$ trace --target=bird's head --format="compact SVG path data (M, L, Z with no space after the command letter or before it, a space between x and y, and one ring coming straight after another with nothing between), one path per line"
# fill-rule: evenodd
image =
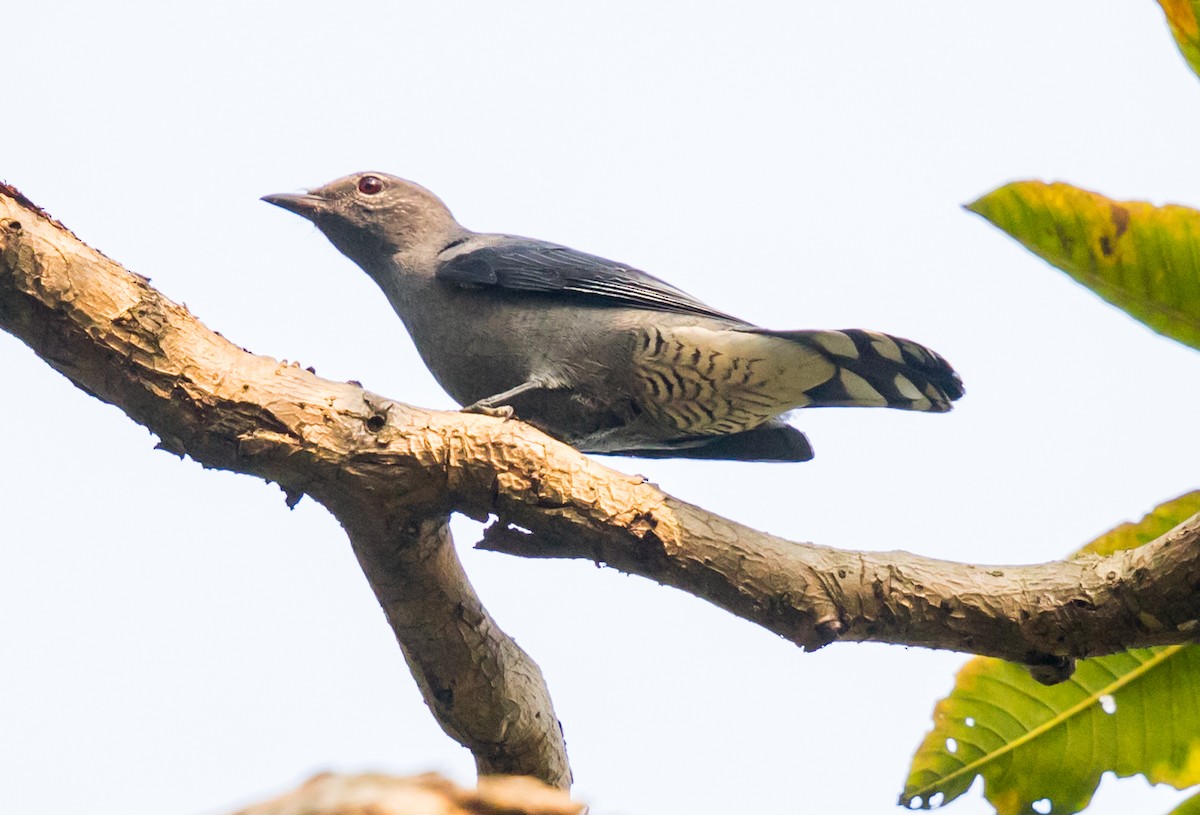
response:
M313 222L337 248L361 266L370 270L380 258L403 254L435 253L452 240L465 233L443 202L428 190L414 183L381 172L364 172L343 177L303 194L275 194L263 196L263 200L299 215Z

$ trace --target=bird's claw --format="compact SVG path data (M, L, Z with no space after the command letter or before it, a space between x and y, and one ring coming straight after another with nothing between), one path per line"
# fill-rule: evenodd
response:
M460 412L478 414L500 419L507 420L512 418L514 411L511 406L505 405L493 407L477 403L462 408Z

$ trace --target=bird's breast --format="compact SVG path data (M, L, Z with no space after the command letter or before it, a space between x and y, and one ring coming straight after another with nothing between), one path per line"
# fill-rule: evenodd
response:
M491 290L458 290L435 284L431 291L397 307L425 364L448 393L462 404L468 404L536 379L554 383L565 393L541 397L541 401L561 401L571 395L577 401L601 401L604 394L629 390L624 384L633 341L632 334L612 318L611 310L560 304L553 299L536 295L506 296Z

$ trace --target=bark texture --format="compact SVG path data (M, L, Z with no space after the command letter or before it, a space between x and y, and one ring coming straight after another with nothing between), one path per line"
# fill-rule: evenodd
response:
M120 408L160 437L162 447L210 466L259 476L280 483L293 501L308 493L341 520L427 701L446 731L474 752L481 773L531 774L560 787L570 783L564 743L538 666L495 626L471 588L449 542L445 521L454 510L478 519L497 516L482 546L524 556L587 558L691 592L811 650L836 639L924 646L996 656L1033 666L1045 682L1069 677L1074 659L1139 647L1196 641L1200 625L1200 515L1140 549L1031 566L993 567L939 561L902 552L855 552L781 540L676 500L642 479L615 472L523 424L477 415L420 410L242 349L205 327L187 311L79 240L11 188L0 189L0 327L17 336L79 387Z
M445 526L453 504L448 490L458 451L424 427L424 414L365 392L359 386L322 380L299 367L249 353L208 329L186 310L75 237L10 187L0 189L0 326L20 338L80 388L117 406L160 437L160 447L208 466L256 475L281 484L293 504L306 492L329 509L346 530L361 565L391 625L428 706L445 731L471 751L481 774L531 775L556 786L568 787L571 779L563 736L539 667L493 622L466 577Z

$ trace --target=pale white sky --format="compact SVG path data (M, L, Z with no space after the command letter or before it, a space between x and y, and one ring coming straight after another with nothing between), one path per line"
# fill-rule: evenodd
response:
M847 409L799 414L818 458L800 465L610 461L681 497L775 534L846 548L901 549L971 562L1024 563L1061 556L1110 526L1197 485L1200 355L1144 330L958 207L1011 178L1064 179L1111 195L1200 205L1194 135L1200 131L1200 82L1184 67L1155 4L1085 0L986 4L946 1L898 3L416 3L209 3L189 14L157 3L23 3L7 8L0 173L101 250L142 274L235 342L418 405L448 407L377 288L306 223L257 200L369 167L406 176L435 190L468 227L538 236L639 266L726 310L776 328L863 327L898 333L932 345L961 370L969 393L948 417ZM474 765L429 717L339 527L310 499L288 512L278 488L153 451L154 439L117 411L76 390L9 335L0 335L0 425L6 428L0 489L0 812L215 813L279 790L320 769L438 770L466 782ZM579 793L601 813L892 812L912 754L963 656L896 647L836 645L812 655L684 594L580 562L527 561L469 550L479 527L455 524L466 567L490 610L543 667L565 728ZM1135 782L1103 783L1094 813L1166 811L1178 795ZM990 812L976 791L952 806L953 813Z

